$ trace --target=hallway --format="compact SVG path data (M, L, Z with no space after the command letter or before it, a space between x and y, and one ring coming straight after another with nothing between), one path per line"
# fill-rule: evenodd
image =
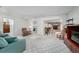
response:
M25 37L26 39L27 44L26 42L27 46L26 44L26 51L25 49L24 53L70 53L71 52L64 43L63 40L61 40L57 39L55 35L53 34L49 34L51 35L40 36L42 35L32 35L28 37Z

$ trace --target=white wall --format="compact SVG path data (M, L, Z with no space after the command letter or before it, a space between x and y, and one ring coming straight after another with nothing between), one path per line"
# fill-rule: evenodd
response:
M65 21L67 18L67 16L66 15L62 15L60 16L53 16L40 18L35 19L37 20L37 25L36 23L37 27L37 33L40 34L44 35L44 31L45 25L44 21L49 20L57 21L62 23L61 26L61 30L62 30L63 25L64 27Z
M24 27L28 28L26 27L28 26L26 21L22 19L16 18L14 21L14 34L17 35L22 35L22 28Z
M74 24L79 24L79 7L76 7L71 11L70 12L68 15L68 19L71 18L73 18L74 22Z
M18 17L13 17L11 14L11 16L4 14L0 13L0 31L3 32L3 18L1 17L7 17L13 20L14 22L14 23L13 27L10 27L10 31L12 31L8 34L15 35L21 35L22 34L21 31L22 28L25 27L27 28L29 25L30 24L29 21L22 19Z
M31 25L32 29L30 30L33 30L33 26L36 26L37 28L37 33L43 35L44 33L44 28L45 26L44 21L48 20L58 21L62 23L63 26L65 23L66 17L67 19L66 15L62 15L60 16L54 16L46 17L38 18L34 19L36 18L32 19L27 19L29 20L25 19L22 19L18 17L14 18L16 17L11 18L14 20L14 25L13 29L14 27L13 32L15 35L21 35L22 34L21 29L24 27L29 28ZM2 27L2 18L0 21L0 27ZM36 20L37 23L34 25L33 22L34 21ZM11 17L13 16L9 16L7 17ZM63 27L62 25L61 28ZM58 20L56 20L56 19L57 19Z
M0 17L0 31L3 32L3 22L2 24L3 20L2 22L2 17Z

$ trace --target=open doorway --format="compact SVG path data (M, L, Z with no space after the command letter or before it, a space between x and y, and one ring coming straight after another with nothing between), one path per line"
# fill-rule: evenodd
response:
M53 22L47 21L45 21L45 34L53 33L58 32L62 31L61 30L61 22L51 21Z

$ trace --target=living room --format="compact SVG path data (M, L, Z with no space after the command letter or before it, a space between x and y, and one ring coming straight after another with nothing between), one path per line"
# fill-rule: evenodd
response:
M77 41L79 42L78 40L73 40L74 42L70 45L66 45L71 43L71 41L68 41L65 36L67 35L71 36L71 34L68 34L72 32L68 31L66 32L67 25L68 26L79 26L78 19L79 13L78 15L79 11L79 7L73 6L1 6L0 9L0 36L4 36L0 38L3 40L3 37L9 41L6 45L1 46L1 50L0 52L5 53L19 53L17 52L22 53L20 52L29 53L66 53L79 52L79 47L78 43L75 42ZM16 41L16 44L15 44L10 47L7 46L11 40L14 41L14 39L20 39L22 40L17 43ZM67 38L71 39L70 37ZM7 38L8 36L8 40ZM17 45L17 49L16 47ZM5 36L7 37L4 37ZM74 45L76 46L73 46ZM67 47L68 46L70 47ZM7 47L9 48L6 48ZM9 49L10 48L12 49ZM22 48L24 49L21 49Z

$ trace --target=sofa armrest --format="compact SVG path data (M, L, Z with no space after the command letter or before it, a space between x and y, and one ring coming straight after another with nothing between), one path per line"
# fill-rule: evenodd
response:
M0 48L0 53L19 53L24 51L26 47L26 40L24 39L18 39L17 41L10 44L6 47L1 49Z

